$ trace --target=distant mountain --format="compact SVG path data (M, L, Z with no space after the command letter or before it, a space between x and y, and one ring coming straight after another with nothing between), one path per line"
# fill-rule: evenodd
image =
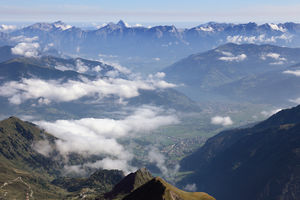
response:
M147 67L158 69L170 64L178 59L194 53L206 51L220 45L230 42L239 43L269 44L292 47L298 47L300 44L300 25L295 23L273 24L269 23L260 25L253 23L242 24L220 23L211 22L188 29L180 29L170 25L150 27L144 27L128 26L125 22L121 21L117 23L108 23L107 25L96 30L83 30L60 21L52 23L37 23L10 33L1 33L0 38L0 45L2 40L4 44L15 45L26 38L31 38L40 44L41 50L50 47L67 54L98 57L102 54L106 58L113 57L125 64L134 65L137 60L144 60L144 65L140 64L140 70L148 70Z
M231 200L237 200L241 199L248 200L255 200L272 199L276 200L283 199L291 200L300 195L299 185L300 175L300 156L299 152L300 144L300 139L299 135L300 127L300 105L291 109L283 110L272 116L268 119L250 128L229 130L221 133L209 139L206 144L190 156L182 160L181 164L182 170L195 171L181 182L182 185L195 183L198 189L208 192L218 199Z
M13 47L9 46L1 46L0 49L0 62L3 62L17 57L17 55L13 55L11 51L11 48Z
M169 81L185 85L179 89L189 96L199 100L210 99L212 95L221 95L233 98L229 95L236 92L236 96L240 94L239 92L245 93L245 98L247 98L251 101L251 95L248 95L247 91L247 87L257 86L260 87L257 83L255 79L261 77L261 81L265 80L263 76L271 72L280 74L287 69L287 67L296 63L300 62L300 48L291 48L266 45L245 44L239 45L230 43L203 53L194 54L173 64L163 71L167 74L166 79ZM238 87L244 87L237 91L231 84L231 83ZM246 83L241 83L242 81L252 79L254 81ZM273 82L277 80L268 79L269 81ZM270 86L273 84L265 82ZM257 89L261 91L264 87ZM222 85L227 84L226 87Z
M137 86L128 85L123 81L130 80L131 74L124 73L121 69L108 65L98 61L93 61L80 58L68 59L60 58L49 56L44 56L36 58L31 58L19 57L0 63L0 87L7 83L20 84L24 79L48 81L55 85L57 81L61 84L71 81L84 84L88 82L92 84L95 81L107 81L106 85L115 84L123 85L124 89ZM118 103L118 98L112 95L99 99L89 96L65 102L54 102L51 104L43 104L43 106L33 106L39 104L40 97L34 98L15 104L10 103L8 98L4 95L0 95L0 104L2 108L1 113L4 115L27 115L29 113L49 119L55 119L67 117L85 117L94 115L96 110L109 111L121 110L122 104ZM153 90L151 87L150 90L144 89L139 90L139 95L126 99L129 106L141 106L146 104L151 105L174 109L182 111L197 111L201 110L197 104L181 93L171 88Z
M280 70L276 70L269 72L264 73L257 75L252 75L230 83L217 87L214 91L219 94L238 101L250 101L254 103L266 103L278 105L290 102L296 101L300 96L298 92L300 89L300 77L296 74L300 69L297 65L294 65Z

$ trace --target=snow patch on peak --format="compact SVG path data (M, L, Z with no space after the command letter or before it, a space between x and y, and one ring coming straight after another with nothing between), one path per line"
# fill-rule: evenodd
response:
M200 26L200 27L197 28L197 30L207 32L213 32L214 30L211 26L205 27Z
M268 24L272 30L284 32L286 32L286 29L281 26L276 25L278 24L269 23Z
M64 24L63 22L59 21L54 23L53 22L53 26L60 29L64 31L65 30L72 28L72 26L70 25Z

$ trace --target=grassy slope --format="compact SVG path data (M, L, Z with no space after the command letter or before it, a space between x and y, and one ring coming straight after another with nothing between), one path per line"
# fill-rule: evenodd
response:
M152 179L152 180L140 187L124 198L124 200L139 200L137 199L151 200L155 199L156 200L215 200L214 198L207 194L202 192L186 192L175 187L166 182L161 178L157 177Z

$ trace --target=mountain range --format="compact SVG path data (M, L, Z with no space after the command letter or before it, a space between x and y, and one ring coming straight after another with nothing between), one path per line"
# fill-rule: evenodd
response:
M177 91L172 87L165 87L166 82L161 82L155 77L147 79L143 82L140 78L130 78L133 74L125 69L116 67L97 61L93 61L80 58L60 58L47 55L34 58L32 57L13 56L9 51L12 47L5 46L0 49L7 52L7 56L0 65L0 82L1 86L0 103L3 109L1 114L6 115L28 115L29 113L54 119L52 117L59 118L68 116L74 116L78 117L89 116L97 110L102 109L102 111L115 111L120 109L123 105L115 94L124 93L127 106L141 106L145 104L164 107L167 109L174 109L182 111L200 110L199 106L194 102L183 94ZM37 86L36 83L40 84L43 83L45 88L52 87L65 93L65 97L58 94L62 100L58 101L53 98L52 103L45 102L43 96L47 95L52 99L51 93L36 95L34 90ZM12 100L14 94L4 94L17 88L20 90L20 95L25 97L24 90L19 89L25 84L29 87L31 84L32 90L28 90L29 96L34 95L27 100L20 99L17 101ZM101 84L93 89L96 93L99 90L104 92L103 97L93 98L94 92L90 94L80 90L83 87L90 87L94 84ZM76 95L70 99L64 100L68 94L64 90L60 84L68 86L71 82L78 85L70 88L70 95ZM76 97L78 92L84 95ZM153 86L157 83L162 85ZM39 106L42 100L43 105ZM108 87L112 89L105 89ZM52 90L51 92L57 93Z
M179 84L184 84L184 86L177 88L190 97L199 101L207 100L212 101L225 100L241 102L264 103L269 103L275 105L280 105L289 104L289 100L298 98L300 80L296 73L299 69L298 64L300 61L300 49L275 46L271 45L239 44L228 43L206 52L195 54L183 59L164 69L166 76L166 80ZM290 88L287 90L283 88L288 87Z
M96 30L85 30L72 26L66 24L60 21L52 23L38 23L7 33L0 33L0 45L15 45L21 42L34 42L39 43L41 50L55 49L66 54L83 56L106 59L113 58L131 67L140 65L140 71L147 70L151 66L151 68L159 69L172 63L179 59L191 54L205 51L229 42L240 43L269 44L292 47L299 47L300 39L300 25L295 23L274 24L270 23L259 25L255 23L240 24L224 23L218 23L212 22L191 28L181 29L171 25L148 27L131 27L121 20L117 23L110 23Z

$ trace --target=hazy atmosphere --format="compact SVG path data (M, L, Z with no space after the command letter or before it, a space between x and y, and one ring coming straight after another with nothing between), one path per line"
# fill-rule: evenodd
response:
M300 3L294 0L280 1L239 1L235 0L221 1L212 0L162 1L98 1L94 0L38 1L0 0L0 200L21 199L33 200L37 199L142 200L260 200L264 199L281 200L296 200L300 198L300 136Z

